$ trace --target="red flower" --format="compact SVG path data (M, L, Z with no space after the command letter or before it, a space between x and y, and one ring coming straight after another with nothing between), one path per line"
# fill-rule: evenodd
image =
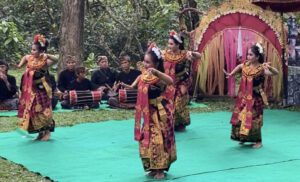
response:
M170 36L174 36L177 35L176 31L172 30L170 32Z
M40 43L42 47L44 47L46 43L46 40L44 36L40 34L38 34L34 36L34 43Z

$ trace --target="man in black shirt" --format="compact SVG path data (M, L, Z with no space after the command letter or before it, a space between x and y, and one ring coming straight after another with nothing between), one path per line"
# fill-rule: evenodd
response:
M120 63L121 71L117 76L116 81L119 83L123 82L124 83L128 85L131 85L141 73L139 70L133 69L131 67L130 61L131 61L129 56L127 55L125 55L120 58Z
M71 82L69 88L71 90L79 91L77 97L78 102L81 99L85 101L81 104L79 104L79 103L73 106L70 105L69 98L70 97L69 93L64 95L64 99L61 103L62 107L66 109L72 109L91 108L97 108L99 107L99 103L94 103L93 100L89 100L91 99L91 91L96 89L96 88L89 79L86 78L86 74L85 67L77 67L75 70L76 75L76 79L72 81ZM86 92L79 92L81 91L88 91ZM81 96L80 94L86 94Z
M18 108L18 102L17 91L16 80L14 76L8 75L8 65L5 61L1 60L0 61L0 91L1 89L0 96L0 110L17 110Z
M103 91L105 92L102 98L102 99L106 100L108 99L107 92L112 89L112 88L114 85L116 80L117 72L109 67L108 60L106 56L99 56L97 62L97 63L99 66L99 70L96 70L92 75L91 80L94 85L98 88L106 89Z
M69 56L68 55L66 65L67 63L67 69L63 70L59 75L58 82L58 86L59 91L65 93L63 92L68 91L70 90L70 86L71 82L75 80L76 78L75 70L76 62L75 57L71 56Z
M90 90L88 91L94 90L94 88L90 80L86 78L86 74L85 67L77 67L75 70L76 75L76 79L72 81L71 80L70 86L70 90L83 91Z
M116 81L117 83L113 89L114 89L117 93L120 87L121 83L126 83L124 84L130 85L134 82L141 73L139 70L133 69L131 68L130 61L131 61L129 56L127 55L125 55L120 57L120 63L121 71L117 76ZM134 102L128 103L120 103L118 99L118 97L110 97L108 101L108 104L112 107L123 108L125 109L134 108L135 104Z

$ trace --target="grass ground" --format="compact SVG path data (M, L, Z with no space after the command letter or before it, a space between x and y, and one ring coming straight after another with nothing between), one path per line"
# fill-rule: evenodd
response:
M58 127L71 126L81 123L90 122L100 122L114 119L115 120L122 120L126 119L133 118L134 114L134 110L109 110L111 111L103 110L98 111L88 110L80 111L65 113L54 113L54 119ZM0 158L0 181L11 182L19 181L26 182L45 182L49 180L36 173L32 173L22 166L13 163L5 159ZM233 100L224 98L222 99L203 99L202 103L207 105L208 107L199 108L195 108L191 109L192 113L210 112L217 111L230 111L233 106ZM12 131L16 129L19 121L17 117L0 117L0 132L7 132ZM21 75L20 71L11 70L9 73L17 77L17 80L20 80ZM300 111L300 107L291 107L286 110L296 111ZM279 107L274 104L271 108L279 109Z

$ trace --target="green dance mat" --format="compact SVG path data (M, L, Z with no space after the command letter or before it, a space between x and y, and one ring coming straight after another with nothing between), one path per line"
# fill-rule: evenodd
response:
M229 182L241 181L245 182L288 181L300 181L300 134L300 113L278 110L265 110L263 133L263 147L259 149L253 149L248 145L242 146L229 139L230 133L230 126L229 121L232 113L226 112L220 112L197 114L191 114L192 123L185 132L176 133L177 153L178 160L171 166L166 180L179 182L192 181L210 182L214 181ZM35 142L31 136L23 136L17 131L0 134L0 156L14 162L22 165L31 171L36 172L49 177L55 181L74 181L131 182L152 181L144 173L138 152L138 143L133 140L133 119L123 121L111 121L107 122L82 124L71 127L57 128L49 142Z

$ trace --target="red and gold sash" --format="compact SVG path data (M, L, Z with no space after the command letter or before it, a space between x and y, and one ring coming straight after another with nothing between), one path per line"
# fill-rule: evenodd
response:
M139 141L143 142L142 143L145 147L149 147L150 139L150 120L149 105L149 101L148 94L149 86L155 84L159 81L159 78L151 74L147 73L143 73L140 77L138 85L138 91L136 107L135 120L135 140ZM141 131L141 119L143 115L143 127Z
M168 51L163 51L164 65L165 73L171 77L175 82L176 80L176 75L175 70L176 64L180 63L187 60L186 59L187 51L183 50L181 51L177 54L172 54L171 51L167 50Z
M238 93L237 99L232 116L231 121L232 124L235 125L239 122L239 115L243 109L247 110L246 111L245 122L245 126L247 129L251 129L252 127L253 103L254 105L253 94L253 80L254 78L263 74L264 70L261 64L258 67L254 68L250 68L249 64L247 62L243 64L242 72L242 76ZM240 108L242 107L240 106L244 104L245 104L245 108Z
M176 69L176 64L183 62L187 60L187 52L186 50L182 50L177 54L170 53L172 52L168 50L164 51L163 50L164 65L165 73L170 76L173 80L176 85L176 74L175 67ZM175 96L175 89L174 85L169 85L170 86L167 86L165 93L164 91L164 96L166 99L170 101L171 105L173 105L174 100ZM174 110L174 106L172 106L173 110L172 108L172 113Z

